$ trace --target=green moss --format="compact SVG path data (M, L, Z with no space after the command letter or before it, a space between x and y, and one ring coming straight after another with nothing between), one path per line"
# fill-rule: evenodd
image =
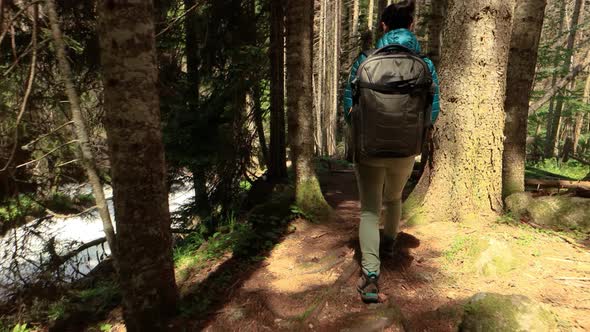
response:
M406 200L403 204L402 207L402 218L407 219L411 219L414 215L419 214L422 212L420 208L422 200L418 195L413 193Z
M460 263L463 268L470 272L474 272L486 276L492 276L502 274L510 271L514 269L516 265L516 261L513 256L511 248L505 243L492 239L486 239L473 236L457 236L454 240L449 249L443 252L443 256L449 263Z
M429 220L426 214L424 213L416 213L418 214L414 214L406 223L406 226L410 227L428 224Z
M464 306L464 317L459 329L461 331L504 331L508 332L517 331L552 331L556 329L556 321L554 315L550 312L523 296L511 295L512 296L489 293L482 293L474 295Z
M296 187L295 204L303 211L315 221L322 220L326 220L332 214L332 210L324 198L317 178L313 177L297 184Z

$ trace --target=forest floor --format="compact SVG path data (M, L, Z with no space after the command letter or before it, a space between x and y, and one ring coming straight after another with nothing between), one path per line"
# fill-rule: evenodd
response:
M460 323L464 301L478 292L524 295L544 305L556 315L559 328L565 331L590 331L590 252L588 243L574 244L550 231L538 230L523 224L502 220L482 220L472 224L439 222L402 228L404 232L410 233L421 240L421 247L412 250L414 262L384 261L380 281L381 290L387 298L386 303L378 305L366 305L361 302L355 287L359 275L358 260L359 255L358 240L359 209L354 172L344 170L323 177L322 182L326 197L337 214L330 222L316 224L299 219L292 223L296 228L271 250L267 257L255 264L232 262L229 254L214 261L194 276L180 283L181 292L197 287L202 290L215 285L207 282L224 277L231 278L221 298L203 304L209 307L206 314L195 317L190 311L169 325L175 331L258 331L293 330L324 331L356 330L365 331L401 331L401 326L377 313L401 311L405 328L409 331L455 331ZM482 241L493 243L505 243L512 258L507 269L484 273L473 266L475 248ZM116 309L107 322L116 330L123 330L120 318L120 309ZM199 291L196 296L206 296L207 292ZM203 283L209 286L195 286Z

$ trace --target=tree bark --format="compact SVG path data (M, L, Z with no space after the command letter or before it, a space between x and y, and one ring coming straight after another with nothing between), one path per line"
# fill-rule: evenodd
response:
M276 182L281 181L287 178L286 157L286 140L284 98L284 86L285 82L284 77L285 49L285 17L284 6L281 0L271 0L271 13L270 20L271 32L270 39L271 91L270 140L269 174L271 179Z
M175 311L177 296L172 255L172 241L166 179L166 170L160 123L158 81L154 27L153 5L151 1L104 1L99 2L99 34L101 46L101 60L103 68L105 123L110 155L116 217L120 283L123 295L124 317L128 331L165 330L165 317Z
M505 137L503 159L503 198L517 192L525 191L524 179L525 171L527 128L529 102L534 81L537 58L546 4L546 0L523 0L518 2L515 8L507 73L507 83L505 106L506 117L504 133Z
M200 111L200 62L201 64L200 52L198 22L197 12L193 10L186 15L184 27L185 29L185 47L187 63L188 106L191 113L196 114ZM195 203L201 220L210 215L211 211L209 204L205 173L200 165L192 165L191 170L195 195ZM184 0L185 11L191 8L196 4L196 0Z
M564 104L563 98L557 98L556 105L552 115L551 113L551 125L547 131L547 136L545 148L545 155L548 159L555 155L555 151L558 144L558 127L559 125L558 120L560 119ZM570 22L569 31L566 49L566 58L563 65L563 72L570 72L572 63L573 54L577 32L577 27L581 12L582 0L575 0L572 18Z
M479 215L495 215L502 211L501 182L503 142L505 85L513 12L515 0L509 1L481 0L467 1L450 0L443 36L443 43L454 47L444 48L441 61L442 91L442 108L446 111L440 118L434 133L434 143L437 148L433 154L432 166L427 168L416 189L406 203L404 211L416 221L422 219L456 221L472 220Z
M368 29L369 31L373 31L375 27L374 24L374 6L375 8L374 0L368 0L368 11L367 9Z
M584 122L584 118L585 114L582 112L578 112L576 115L575 122L573 138L573 154L576 155L578 151L578 147L581 135ZM590 105L590 76L589 74L586 80L583 98L583 102Z
M76 150L77 157L80 161L86 173L94 195L97 208L103 225L103 229L115 263L118 259L118 250L115 233L108 208L102 185L91 148L90 140L86 129L86 125L82 116L80 105L80 100L73 81L73 75L66 54L66 49L59 23L55 4L53 0L46 0L47 12L50 22L61 78L64 83L70 106L72 118L74 125L74 132L79 142L79 150Z
M261 104L262 93L259 84L255 84L252 89L253 107L253 111L254 121L258 138L259 146L263 161L259 164L266 166L268 170L269 164L269 154L264 128L263 116L263 112Z
M313 9L314 5L313 0L290 0L287 5L286 17L287 45L287 98L289 133L290 143L295 174L295 181L296 203L302 210L313 216L320 217L328 215L330 210L322 194L312 163L313 153L313 142L312 113L308 111L312 109L312 68Z

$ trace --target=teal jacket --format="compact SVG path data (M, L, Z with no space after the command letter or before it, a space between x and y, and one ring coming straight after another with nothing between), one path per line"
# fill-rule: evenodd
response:
M381 48L391 44L400 44L418 53L421 53L421 47L415 35L410 30L404 29L398 29L387 32L377 43L376 48ZM344 94L343 107L344 105L344 115L347 122L350 123L350 115L348 112L351 108L353 104L351 83L356 76L357 71L361 64L367 57L362 53L352 66L351 71ZM432 108L432 123L434 124L437 119L440 112L440 106L439 102L440 98L438 77L434 65L430 59L424 58L425 61L431 73L435 87L435 93Z

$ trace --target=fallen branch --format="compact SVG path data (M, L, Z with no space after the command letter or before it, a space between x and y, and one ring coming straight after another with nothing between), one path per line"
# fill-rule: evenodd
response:
M590 166L590 161L588 161L579 157L573 156L569 156L570 158L575 160L583 164L588 165Z
M537 186L551 187L560 188L575 189L590 190L590 181L576 181L556 180L552 180L530 179L526 179L525 182L526 185Z

